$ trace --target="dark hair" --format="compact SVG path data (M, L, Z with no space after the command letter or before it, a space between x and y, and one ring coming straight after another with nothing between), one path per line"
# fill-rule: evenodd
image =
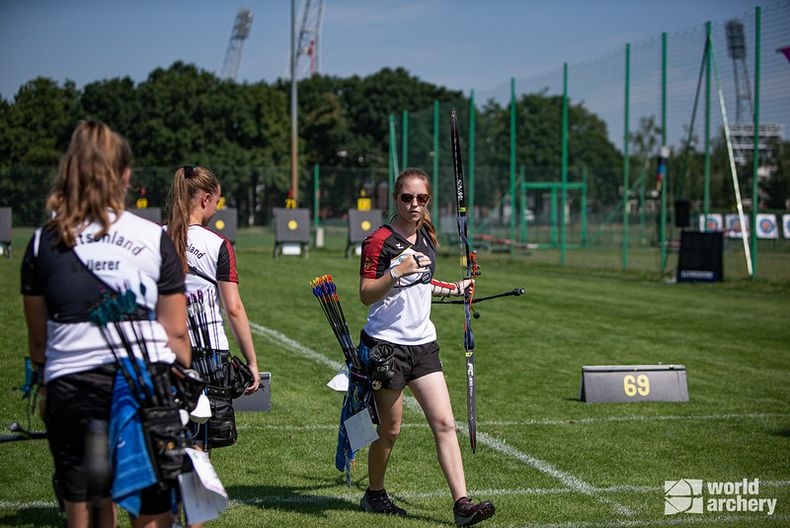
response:
M433 195L432 186L428 174L420 168L414 168L410 167L403 170L399 175L394 184L393 197L397 201L401 190L406 180L412 178L420 179L425 182L429 195L432 199ZM424 227L428 235L432 241L435 247L439 246L435 228L430 215L426 206L424 210L422 218L417 222L417 229Z
M56 243L64 242L69 248L75 244L77 232L88 221L99 221L101 228L96 236L100 238L110 229L109 209L117 216L123 211L126 186L122 180L123 173L132 164L132 152L126 139L98 120L89 119L80 121L72 134L69 145L61 160L53 189L47 200L47 208L54 214L48 225L57 231Z
M187 245L187 237L192 200L199 192L207 192L212 194L219 189L219 182L216 176L209 169L198 166L194 167L185 166L178 169L175 174L168 198L169 209L167 233L173 242L183 270L186 272L188 268L186 255Z

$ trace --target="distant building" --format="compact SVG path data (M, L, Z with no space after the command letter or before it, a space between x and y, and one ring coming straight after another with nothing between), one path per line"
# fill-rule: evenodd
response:
M769 179L777 168L773 150L771 148L772 144L784 141L784 128L782 124L767 123L760 125L758 143L759 162L758 175L759 179ZM734 123L730 126L735 162L740 166L744 166L750 163L754 145L754 127L752 123Z

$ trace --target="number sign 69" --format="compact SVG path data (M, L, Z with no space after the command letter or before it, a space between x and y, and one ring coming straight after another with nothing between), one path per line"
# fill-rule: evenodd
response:
M650 394L650 383L649 379L646 375L642 374L635 376L629 374L625 376L623 380L624 391L627 397L633 397L637 395L646 396Z

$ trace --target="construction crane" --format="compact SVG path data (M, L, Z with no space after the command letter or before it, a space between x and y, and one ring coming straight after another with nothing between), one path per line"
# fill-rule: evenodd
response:
M248 36L250 31L253 18L253 12L249 9L241 9L237 13L221 71L220 77L224 79L235 80L237 75L242 53L243 43Z
M297 74L302 73L309 73L310 76L320 72L320 35L323 18L324 4L324 0L302 0L301 21L301 27L298 34L296 52ZM309 65L299 66L299 59L304 56L309 57Z

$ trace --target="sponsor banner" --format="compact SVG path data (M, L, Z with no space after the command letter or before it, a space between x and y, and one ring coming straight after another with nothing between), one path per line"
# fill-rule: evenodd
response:
M723 219L721 214L716 213L712 214L707 214L707 223L705 220L705 215L699 215L699 230L702 232L716 232L723 231Z
M783 235L785 239L790 239L790 214L783 214L782 217L783 231Z
M757 237L763 239L777 239L779 228L778 228L776 215L772 214L766 214L756 214L756 220L757 226L756 231Z

